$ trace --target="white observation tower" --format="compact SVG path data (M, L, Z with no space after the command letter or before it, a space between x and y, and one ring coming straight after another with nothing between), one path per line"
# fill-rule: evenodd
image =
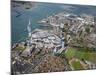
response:
M28 36L29 40L28 38L28 43L27 43L29 47L31 44L31 34L32 36L31 31L31 23L29 18L29 22L27 26Z

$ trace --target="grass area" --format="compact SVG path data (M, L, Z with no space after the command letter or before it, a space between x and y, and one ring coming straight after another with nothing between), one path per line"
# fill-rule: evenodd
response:
M71 63L74 69L76 70L80 70L84 69L80 62L78 61L74 61Z
M24 47L19 46L14 49L16 50L20 50L21 51L25 50L26 47L22 48Z
M95 52L91 52L84 50L79 50L75 48L69 48L67 52L65 52L65 56L70 59L71 58L75 57L79 59L84 59L95 63L96 61L96 53Z

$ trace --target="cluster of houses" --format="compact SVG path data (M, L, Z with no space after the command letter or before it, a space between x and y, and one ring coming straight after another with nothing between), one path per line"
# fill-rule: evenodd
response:
M96 33L95 26L96 28L95 17L87 15L84 15L78 16L74 14L70 14L63 12L65 13L60 13L56 15L52 16L51 16L46 19L41 20L40 23L42 23L46 25L52 26L53 29L49 30L36 29L33 31L31 31L31 23L29 19L29 24L27 26L28 33L28 37L26 41L25 42L15 43L12 47L12 57L14 60L14 61L12 60L12 66L17 67L15 71L18 72L16 71L21 70L19 71L20 73L22 69L23 72L27 72L28 71L27 67L25 69L25 66L29 65L29 67L28 68L33 67L34 64L27 62L29 61L24 62L24 65L21 59L21 57L28 57L32 56L32 54L34 51L37 52L43 51L43 49L47 51L51 51L49 52L53 54L53 55L57 53L61 53L67 49L67 45L65 43L65 39L66 39L68 44L72 41L73 41L73 38L78 38L79 40L80 36L80 32L82 34L81 37L84 38L85 41L87 41L87 46L92 47L96 48L94 47L96 46L95 44L96 36L95 31ZM20 53L20 50L13 50L14 49L18 46L25 50L22 50ZM66 33L66 37L64 35L63 29L69 29L64 33ZM18 63L22 64L20 66L22 67L19 67L15 66L20 64ZM34 71L30 71L28 72L32 72ZM64 26L67 25L66 27ZM20 62L18 61L21 60ZM36 62L35 60L34 62ZM32 70L34 69L30 69Z
M73 35L74 33L75 37L79 38L81 32L81 34L83 34L82 38L85 35L86 31L86 27L90 28L89 29L89 33L90 31L89 35L88 35L84 38L88 38L85 40L89 40L90 44L89 42L89 47L90 45L92 46L95 46L95 41L96 36L95 33L95 17L88 15L84 15L84 14L80 16L78 16L74 14L70 14L63 12L56 15L52 16L51 16L46 19L41 20L40 23L43 23L53 27L54 28L50 31L46 30L36 29L33 31L31 31L31 26L30 26L31 24L29 19L29 23L27 27L28 32L28 36L27 45L26 49L23 51L22 56L27 56L31 55L33 49L38 50L43 48L47 48L47 49L51 48L51 51L54 53L61 53L64 49L65 51L66 46L65 48L65 40L64 42L65 37L63 36L62 29L63 29L65 24L67 24L68 31L65 33L67 33L66 38L67 36L67 43L70 43L71 40L73 40L72 34ZM91 44L91 42L94 42L93 44L94 44L94 45L92 45Z
M61 30L62 28L68 29L66 33L67 33L67 38L68 40L66 41L70 42L70 40L73 40L73 35L76 35L74 37L78 39L78 37L79 39L81 35L84 39L85 38L85 34L87 39L87 36L91 43L94 39L94 43L95 43L96 33L96 21L95 16L88 15L84 14L80 15L70 14L65 12L61 12L63 13L60 13L56 15L51 16L46 19L44 19L39 22L44 23L45 23L54 27L54 33L57 33L58 35L62 34ZM66 28L63 26L66 25L67 25ZM90 36L92 39L89 39ZM91 36L92 35L94 36ZM95 47L95 44L94 45Z
M30 20L29 23L27 27L28 31L28 36L27 45L26 49L22 52L21 56L25 56L26 57L31 55L33 49L36 50L42 49L45 48L48 50L51 49L51 51L53 54L57 53L61 53L64 49L65 50L64 44L65 45L64 43L63 36L60 36L60 37L55 34L53 34L55 33L51 31L51 32L47 30L36 29L32 32L31 33Z

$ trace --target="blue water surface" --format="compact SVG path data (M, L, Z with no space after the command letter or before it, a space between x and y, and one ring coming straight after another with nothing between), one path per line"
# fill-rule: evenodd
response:
M34 7L30 9L24 9L21 7L12 7L11 10L11 36L12 34L11 39L11 43L19 42L25 40L26 37L27 39L28 32L27 34L27 29L26 29L29 19L31 20L31 24L32 30L36 29L37 28L43 28L42 24L39 24L38 21L42 19L48 17L46 16L50 16L61 12L65 12L65 11L69 13L73 13L78 15L83 14L87 14L95 16L96 14L96 7L94 6L78 5L62 4L46 3L36 3L38 4ZM18 13L22 14L18 17L15 16L19 14Z

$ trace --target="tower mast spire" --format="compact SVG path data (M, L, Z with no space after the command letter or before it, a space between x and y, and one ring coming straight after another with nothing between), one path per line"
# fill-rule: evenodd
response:
M29 38L28 42L28 46L30 46L31 42L31 23L29 18L29 22L27 26L28 34L28 38Z

